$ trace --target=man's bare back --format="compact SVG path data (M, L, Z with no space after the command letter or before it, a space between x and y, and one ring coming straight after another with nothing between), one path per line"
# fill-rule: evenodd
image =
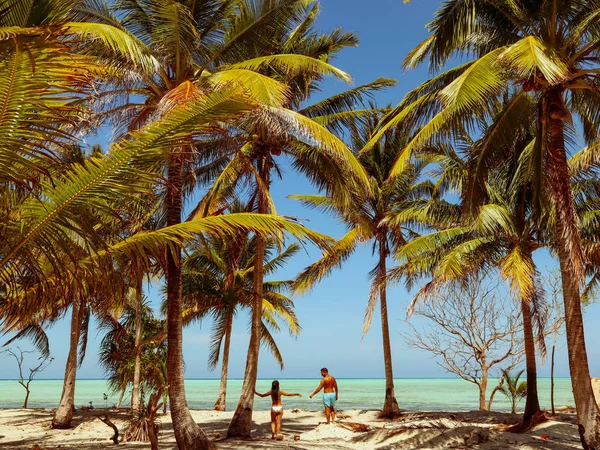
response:
M317 388L310 396L311 399L323 388L323 400L326 418L328 424L335 421L335 403L338 399L338 388L337 383L334 377L330 376L327 369L321 369L322 380Z
M337 385L335 378L330 375L326 375L322 380L323 388L325 393L332 393Z

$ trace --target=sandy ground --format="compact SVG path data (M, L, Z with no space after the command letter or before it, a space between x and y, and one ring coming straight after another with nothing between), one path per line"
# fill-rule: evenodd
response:
M519 416L494 412L404 412L400 418L390 421L377 419L377 411L364 411L354 410L340 412L337 425L318 424L325 419L322 412L297 410L285 411L282 430L284 441L271 441L270 436L270 420L268 411L259 411L254 413L255 426L252 440L222 440L233 412L193 411L193 417L217 443L217 448L243 450L264 448L275 449L308 449L347 450L372 449L382 450L393 449L459 449L472 448L488 450L534 449L564 450L581 448L573 414L562 413L527 434L516 434L503 431L504 426L518 422ZM97 418L106 414L106 410L77 411L71 430L54 430L50 428L52 409L5 409L0 411L0 448L15 450L45 450L66 449L89 450L109 449L115 445L110 440L113 431ZM160 416L160 449L176 450L170 416ZM109 418L122 430L127 426L127 414L123 411L108 410ZM128 449L149 449L149 443L121 443L115 448ZM354 431L351 424L361 424L362 431Z

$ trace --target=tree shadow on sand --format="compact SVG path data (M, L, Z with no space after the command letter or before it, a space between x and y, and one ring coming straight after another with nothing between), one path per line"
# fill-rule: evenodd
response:
M553 417L554 421L565 420L560 422L549 422L528 433L517 434L506 431L507 426L520 421L522 416L504 413L473 411L462 413L449 413L445 412L433 413L407 413L395 421L386 423L387 428L381 428L369 433L361 433L350 441L356 444L360 444L376 450L450 448L481 448L482 444L489 442L496 448L511 450L521 449L524 444L540 449L555 450L577 449L581 446L573 424L573 416Z
M129 413L127 409L115 410L98 409L88 410L76 410L73 419L71 429L55 430L50 427L54 411L50 409L40 410L29 409L16 412L9 420L3 421L0 425L13 428L23 428L23 433L17 437L9 438L3 435L0 439L0 448L15 450L29 450L37 444L44 449L56 449L59 445L63 448L75 448L81 450L104 449L113 445L111 438L113 430L106 425L106 433L99 433L98 437L86 437L84 446L78 438L78 427L88 424L107 415L112 421L117 423L121 432L129 418ZM139 443L146 448L148 443Z

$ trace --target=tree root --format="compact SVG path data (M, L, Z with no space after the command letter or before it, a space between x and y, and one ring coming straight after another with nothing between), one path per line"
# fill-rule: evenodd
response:
M158 402L162 395L164 388L162 388L150 396L146 411L143 417L136 421L131 423L125 434L124 440L129 442L132 441L151 442L151 450L158 450L158 441L159 427L155 420L156 412L161 408L162 404Z
M392 411L385 413L381 412L378 416L379 419L386 419L393 420L398 418L402 416L402 412L399 410L392 410Z
M547 421L550 420L545 411L539 411L533 415L530 419L526 421L524 420L517 424L507 427L506 431L514 433L523 433L529 431L538 425Z
M111 439L113 440L114 444L118 444L119 442L118 438L119 436L119 431L117 427L115 425L108 417L108 415L106 415L102 418L100 418L101 421L110 427L114 430L114 434Z

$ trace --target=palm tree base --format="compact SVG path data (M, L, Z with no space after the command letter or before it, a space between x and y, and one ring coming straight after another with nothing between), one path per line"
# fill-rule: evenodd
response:
M400 410L397 402L394 396L391 400L386 399L382 412L379 414L379 418L386 419L393 419L398 417L402 414Z
M221 401L219 398L215 404L213 408L214 411L226 411L226 406L225 401Z
M238 406L230 424L227 433L227 438L251 438L252 418L252 408L245 408L238 404Z
M50 426L54 429L71 429L72 421L74 413L74 406L66 404L68 405L59 405L54 415Z
M70 429L71 427L71 422L66 423L62 423L56 422L53 421L51 425L53 429Z

